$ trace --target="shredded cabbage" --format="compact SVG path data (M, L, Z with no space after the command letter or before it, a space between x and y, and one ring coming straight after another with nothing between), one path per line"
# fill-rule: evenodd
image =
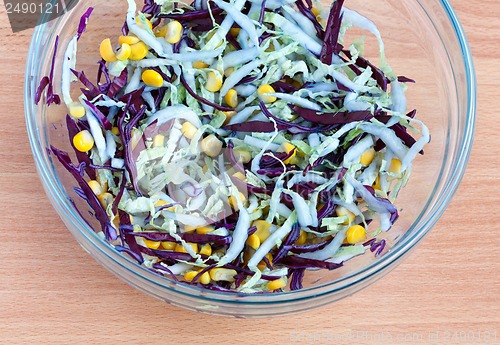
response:
M250 293L270 291L270 280L298 289L304 269L334 268L369 249L381 254L386 244L371 238L392 227L398 217L397 196L409 179L413 163L430 139L430 130L407 109L411 102L405 96L407 86L394 73L387 63L381 34L374 22L336 1L330 12L323 10L316 19L309 8L290 0L250 0L250 7L245 0L197 0L191 5L165 0L147 1L143 10L138 12L134 0L128 0L124 34L135 36L147 46L148 52L143 59L101 63L96 84L75 70L77 41L84 28L67 44L62 65L61 92L66 106L75 106L70 92L71 82L78 78L84 85L79 101L87 114L78 121L69 122L70 141L82 129L90 130L95 145L87 152L76 151L80 165L73 165L68 155L54 148L53 152L78 181L77 194L88 201L103 228L98 231L122 253L127 253L148 269L176 280L217 290ZM354 26L375 35L380 51L380 68L364 57L363 38L348 42L346 34ZM165 25L176 20L182 27L180 41L168 43L160 34ZM85 174L110 194L96 196L83 181ZM147 69L162 82L157 85L142 77ZM223 269L223 274L211 276L209 271ZM86 25L90 10L81 21Z

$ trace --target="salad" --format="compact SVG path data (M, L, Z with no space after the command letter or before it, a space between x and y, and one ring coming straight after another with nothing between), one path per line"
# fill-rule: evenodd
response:
M90 81L88 72L76 70L77 44L91 17L92 7L82 17L77 32L64 49L60 95L54 92L53 81L58 42L57 38L51 72L41 82L34 99L67 106L66 126L74 153L68 153L51 146L49 152L76 178L75 193L87 202L101 227L97 232L117 251L125 253L149 270L180 282L222 292L261 293L301 289L306 269L337 269L357 255L380 255L386 250L384 241L376 236L391 229L399 214L394 202L410 176L413 161L430 139L428 128L415 118L416 110L408 112L405 92L411 79L395 74L385 59L383 41L375 23L344 5L344 0L336 0L329 9L309 0L195 0L191 5L171 0L147 0L139 12L134 1L129 0L123 31L99 43L98 80ZM352 27L361 28L378 43L380 58L377 66L363 57L364 37L349 42L347 34ZM79 98L72 98L71 87L75 83L83 84Z

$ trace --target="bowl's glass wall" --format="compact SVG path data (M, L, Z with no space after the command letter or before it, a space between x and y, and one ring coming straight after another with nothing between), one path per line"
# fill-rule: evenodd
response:
M417 84L411 85L408 92L408 107L418 109L418 119L423 120L431 130L432 142L425 148L425 155L416 159L409 184L401 193L396 205L401 209L400 218L392 230L383 235L389 244L383 256L377 259L371 253L354 259L339 270L308 272L305 279L305 290L269 296L226 296L187 286L179 286L166 278L159 277L141 268L114 251L97 237L90 227L98 224L88 214L88 206L73 193L74 180L57 162L53 162L44 149L51 145L71 152L64 121L66 113L64 107L33 105L32 98L40 77L48 73L56 34L60 35L56 66L60 64L64 48L76 30L80 16L89 5L95 8L86 32L79 41L77 69L84 70L91 80L95 78L98 56L98 43L105 38L115 39L120 33L126 10L126 1L81 1L71 13L38 28L35 33L30 53L26 78L26 106L27 122L35 158L48 195L67 227L86 250L105 266L130 284L167 301L195 309L234 315L278 314L312 308L343 297L368 285L394 266L394 262L415 245L437 220L454 192L463 173L470 148L473 128L475 93L472 63L464 37L447 3L429 0L411 1L386 0L374 1L353 0L347 1L347 6L369 16L378 26L384 39L388 61L397 73L415 79ZM378 62L375 45L367 44L367 55ZM60 90L60 70L55 70L55 91ZM69 197L75 202L81 216L69 201ZM375 41L366 32L367 42ZM74 95L78 95L78 88L74 87Z

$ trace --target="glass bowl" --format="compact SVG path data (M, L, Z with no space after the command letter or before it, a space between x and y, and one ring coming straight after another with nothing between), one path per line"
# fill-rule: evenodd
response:
M28 134L37 168L45 190L55 209L71 233L86 251L106 268L132 286L169 303L198 311L242 317L278 315L302 311L327 304L352 294L379 279L396 266L430 230L444 212L456 190L464 173L471 148L475 121L476 86L472 58L463 30L448 1L420 0L379 0L375 1L349 0L346 5L366 15L377 24L385 42L387 59L395 71L416 80L416 84L410 86L408 93L409 107L418 109L418 117L428 125L433 139L425 150L425 155L418 157L414 163L412 176L406 188L401 192L396 204L401 211L399 219L390 231L382 235L388 244L382 256L376 257L370 252L349 261L339 270L307 272L302 290L289 292L253 295L227 294L205 290L194 286L179 284L142 267L101 239L93 229L97 224L88 214L88 206L80 201L73 190L74 180L47 152L49 144L70 152L64 120L66 114L65 107L45 107L43 100L36 106L33 100L40 79L49 72L55 38L59 35L59 49L55 66L60 66L64 48L76 31L80 17L90 5L95 8L86 32L79 41L77 70L94 71L98 59L98 42L107 37L119 35L126 11L126 1L81 1L68 13L35 29L27 61L25 81L25 110ZM55 69L55 92L60 93L60 70Z

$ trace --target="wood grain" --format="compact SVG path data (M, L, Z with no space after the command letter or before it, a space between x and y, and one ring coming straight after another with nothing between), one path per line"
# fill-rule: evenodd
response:
M489 0L453 1L453 4L466 30L475 58L479 91L478 116L474 147L467 172L458 192L444 215L433 230L409 258L385 278L353 296L326 307L307 313L269 320L242 320L203 315L163 304L127 286L99 265L79 247L62 224L46 197L34 168L25 128L23 110L23 84L24 68L31 31L11 34L4 6L0 5L0 118L0 235L0 344L51 344L186 343L248 344L257 342L267 344L295 343L364 344L414 344L481 343L500 344L499 221L498 196L500 192L499 124L500 52L500 2ZM460 338L461 332L474 332L475 340ZM58 251L51 250L57 244Z

